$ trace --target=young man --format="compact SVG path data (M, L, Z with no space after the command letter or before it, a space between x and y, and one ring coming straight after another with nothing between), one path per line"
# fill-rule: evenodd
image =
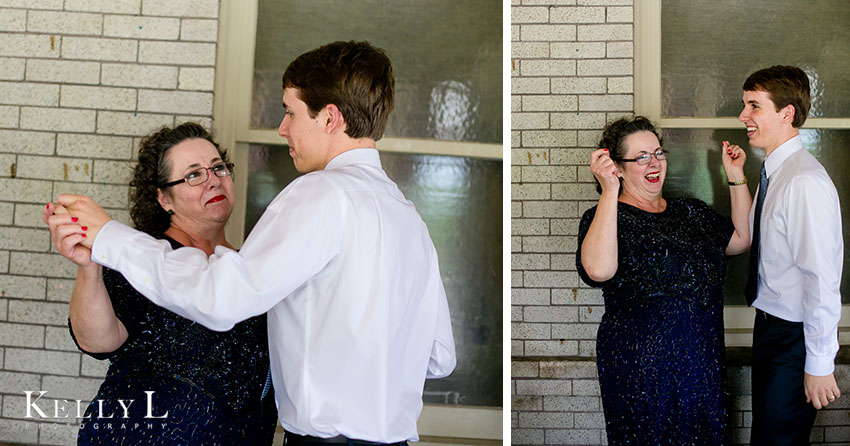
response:
M752 371L753 407L752 445L807 445L817 410L826 406L840 396L833 373L835 356L838 350L837 329L841 308L840 283L843 258L843 242L839 202L835 187L821 164L803 147L799 129L805 121L810 105L809 83L806 74L797 67L775 66L751 74L743 86L743 110L738 119L746 125L750 146L764 149L766 154L758 194L751 215L753 240L747 293L748 303L756 308L753 342L753 367Z
M400 443L418 439L416 424L421 408L425 377L444 377L453 371L456 361L447 302L432 241L419 214L382 170L375 142L381 138L393 104L394 81L390 61L382 51L364 42L336 42L298 56L283 74L285 116L278 131L286 139L297 170L306 174L292 182L272 201L239 252L221 247L209 258L196 249L172 250L145 235L108 219L102 209L86 197L61 196L59 201L88 228L86 244L93 239L92 260L122 272L134 287L157 304L213 329L226 330L239 321L268 311L271 368L280 421L287 432L286 445L333 443Z

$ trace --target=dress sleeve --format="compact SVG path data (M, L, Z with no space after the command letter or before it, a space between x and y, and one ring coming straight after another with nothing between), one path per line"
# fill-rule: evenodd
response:
M594 207L586 211L581 220L579 226L578 239L576 255L576 267L579 275L583 282L588 285L595 288L600 288L611 282L617 274L606 282L597 282L592 280L587 274L581 262L581 250L582 244L595 215L596 209L596 205Z
M701 220L705 222L706 230L706 234L712 242L713 245L718 246L724 250L724 252L734 234L735 229L731 217L722 215L706 203L698 199L692 199L695 207L703 215Z

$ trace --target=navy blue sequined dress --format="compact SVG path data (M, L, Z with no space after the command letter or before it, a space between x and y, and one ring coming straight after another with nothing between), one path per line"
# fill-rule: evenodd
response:
M585 283L603 290L605 309L597 334L597 364L609 445L723 445L731 443L726 404L723 323L723 282L727 260L724 252L734 230L730 219L720 215L699 199L670 199L664 212L650 213L624 203L618 203L618 268L614 277L603 283L593 282L581 266L580 248L595 213L595 207L585 213L580 223L577 265L580 276Z
M269 367L266 316L262 315L240 323L228 332L213 331L154 304L140 294L116 271L104 267L103 279L115 312L127 329L129 337L117 351L106 354L88 354L98 359L110 359L110 367L96 397L88 407L78 437L78 445L271 445L278 417L272 389L262 398ZM129 406L127 419L119 399ZM170 239L172 247L179 248L180 244ZM101 411L98 400L103 400ZM150 399L153 408L147 408Z

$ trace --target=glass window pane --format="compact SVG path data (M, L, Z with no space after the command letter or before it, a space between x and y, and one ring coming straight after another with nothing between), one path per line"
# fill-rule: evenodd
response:
M737 116L741 110L741 88L748 75L759 69L775 65L796 65L809 74L812 93L812 106L809 117L850 117L850 32L850 8L845 0L791 2L784 0L762 0L758 1L720 0L706 2L662 0L662 114L666 117L700 117Z
M720 158L719 148L724 139L747 149L747 161L745 169L751 196L757 187L760 169L764 158L764 151L760 149L750 149L744 131L731 129L715 130L663 129L664 147L669 150L668 169L663 192L666 197L687 196L699 198L724 215L730 215L730 205L729 192ZM850 176L842 173L850 171L850 154L846 149L850 144L850 130L800 130L804 145L825 167L836 187L841 205L842 223L845 243L850 242ZM744 292L747 276L749 255L743 254L730 259L724 291L726 305L746 305ZM843 274L841 288L843 304L850 304L850 275ZM850 250L845 250L844 265L850 265Z
M381 152L382 167L417 209L428 227L439 256L441 273L449 302L458 360L457 368L450 377L426 381L424 400L431 403L459 404L481 406L502 406L502 186L502 161L458 157L396 154ZM270 201L291 181L298 176L285 146L251 145L248 178L248 198L246 218L246 236Z
M324 0L281 2L260 0L258 14L251 125L255 128L277 128L283 115L281 104L281 76L287 64L299 54L336 40L367 40L386 51L393 63L396 85L396 104L386 130L388 136L499 143L502 135L502 66L501 61L502 3L495 0L473 0L458 2L451 0L434 0L426 2L389 2L377 0L346 1Z

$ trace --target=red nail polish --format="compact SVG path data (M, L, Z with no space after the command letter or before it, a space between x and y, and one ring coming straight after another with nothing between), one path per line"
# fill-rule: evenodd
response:
M88 236L85 234L81 234L83 238L86 238Z
M78 218L76 217L72 217L71 221L75 223L78 222Z
M80 228L84 231L87 231L87 226L83 226Z

